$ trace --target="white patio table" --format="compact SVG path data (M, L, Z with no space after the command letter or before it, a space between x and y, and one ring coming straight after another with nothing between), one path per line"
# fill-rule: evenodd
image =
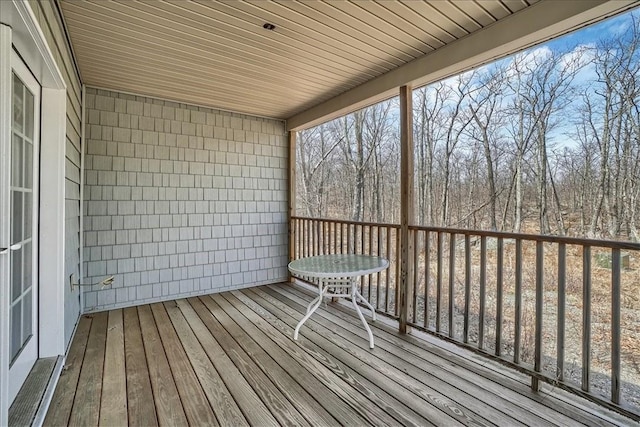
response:
M359 300L370 309L373 321L377 320L375 310L371 305L358 291L358 278L365 275L376 273L388 268L389 262L384 258L376 256L347 254L334 254L332 255L321 255L302 258L289 263L288 268L292 275L304 279L310 279L318 285L318 296L309 304L305 315L296 326L293 338L297 340L300 328L304 324L320 305L330 288L334 293L329 296L336 297L351 298L353 305L359 316L369 336L370 349L374 349L374 340L372 332L358 304Z

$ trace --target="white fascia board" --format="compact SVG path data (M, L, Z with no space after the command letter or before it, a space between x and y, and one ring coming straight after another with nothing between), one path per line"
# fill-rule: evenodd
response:
M416 87L437 81L561 35L628 9L638 3L634 0L590 0L572 1L542 0L537 3L486 27L371 80L307 110L287 119L287 130L299 130L319 124L397 95L399 87L406 85Z

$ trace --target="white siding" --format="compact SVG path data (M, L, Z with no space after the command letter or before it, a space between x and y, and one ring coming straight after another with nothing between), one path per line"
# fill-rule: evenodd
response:
M31 6L49 46L64 77L67 87L66 163L65 170L66 181L65 186L65 277L69 277L72 273L79 277L79 251L80 175L80 154L81 138L80 134L81 98L81 82L73 63L72 55L64 33L59 15L54 3L50 1L30 1ZM64 324L65 338L65 344L68 344L80 313L79 291L71 292L70 286L65 286L65 320Z

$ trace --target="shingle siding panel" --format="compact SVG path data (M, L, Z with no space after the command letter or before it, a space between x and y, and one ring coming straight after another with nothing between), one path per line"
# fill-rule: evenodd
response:
M285 278L287 257L286 198L286 160L287 150L277 145L284 142L284 125L280 122L206 109L197 109L178 104L104 91L97 92L90 90L87 117L95 124L94 135L88 144L85 175L87 200L85 240L89 254L97 248L87 281L99 282L106 275L115 275L113 290L85 289L87 309L98 310L274 282Z

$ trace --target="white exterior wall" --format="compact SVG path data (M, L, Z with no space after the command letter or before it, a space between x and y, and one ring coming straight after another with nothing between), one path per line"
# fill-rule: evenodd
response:
M89 88L87 92L87 149L85 161L85 202L84 237L85 283L97 283L107 276L116 276L112 287L103 289L97 286L84 288L85 312L95 311L278 282L286 279L287 249L287 148L283 122Z
M58 11L54 3L50 1L29 1L31 7L67 85L66 122L65 175L65 243L64 264L65 278L69 278L72 274L78 277L80 272L80 244L79 240L80 210L80 167L81 137L80 133L81 125L81 84L79 76L74 66L71 51L66 39ZM64 292L64 333L65 345L69 344L80 313L79 292L76 288L73 292L66 279L63 284Z

